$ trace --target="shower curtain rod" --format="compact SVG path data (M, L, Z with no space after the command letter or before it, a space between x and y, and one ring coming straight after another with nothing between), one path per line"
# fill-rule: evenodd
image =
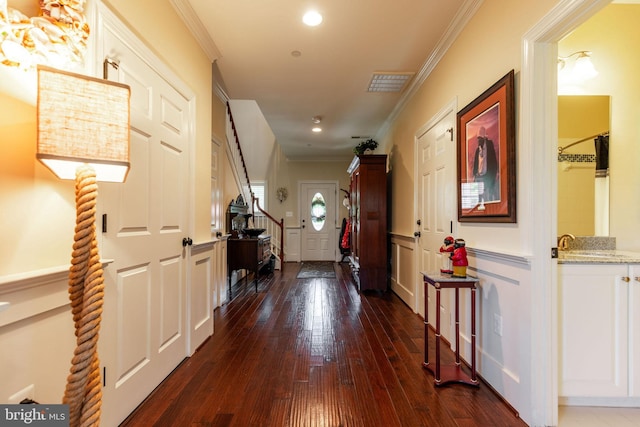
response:
M568 148L578 144L595 138L601 136L608 136L609 132L607 131L602 133L601 133L581 139L563 147L558 147L558 154L562 154L564 150Z

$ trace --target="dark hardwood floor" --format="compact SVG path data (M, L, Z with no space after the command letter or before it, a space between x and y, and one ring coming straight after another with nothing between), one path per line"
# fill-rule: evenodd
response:
M484 382L478 388L456 384L435 388L432 374L422 368L424 324L422 318L414 313L393 293L359 293L352 282L347 264L335 264L337 278L296 279L300 264L286 263L284 273L279 271L260 279L258 294L253 283L241 282L234 290L234 299L215 311L215 332L191 358L185 360L121 426L291 426L360 426L364 427L419 426L526 426ZM453 353L447 349L445 361L453 361ZM434 339L432 330L428 339Z

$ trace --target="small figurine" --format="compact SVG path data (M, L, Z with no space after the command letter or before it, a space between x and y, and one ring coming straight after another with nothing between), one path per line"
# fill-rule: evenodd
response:
M441 273L446 274L453 274L451 256L454 249L454 238L451 236L449 236L444 239L444 243L439 250L441 254L442 265L440 271Z
M451 259L453 266L453 277L466 278L466 272L468 264L467 253L466 254L465 241L462 239L456 239L454 243L454 249L451 255Z

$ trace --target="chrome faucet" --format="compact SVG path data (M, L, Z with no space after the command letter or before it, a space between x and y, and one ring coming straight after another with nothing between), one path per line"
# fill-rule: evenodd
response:
M575 240L575 236L573 234L567 233L559 237L558 242L558 246L559 250L567 250L568 248L568 239Z

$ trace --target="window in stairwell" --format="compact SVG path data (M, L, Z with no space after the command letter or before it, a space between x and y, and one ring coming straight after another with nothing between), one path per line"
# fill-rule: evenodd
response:
M266 182L251 182L251 188L255 197L258 199L260 207L267 212L266 188ZM260 216L264 215L259 210L256 203L255 205L254 203L253 210L254 215Z

